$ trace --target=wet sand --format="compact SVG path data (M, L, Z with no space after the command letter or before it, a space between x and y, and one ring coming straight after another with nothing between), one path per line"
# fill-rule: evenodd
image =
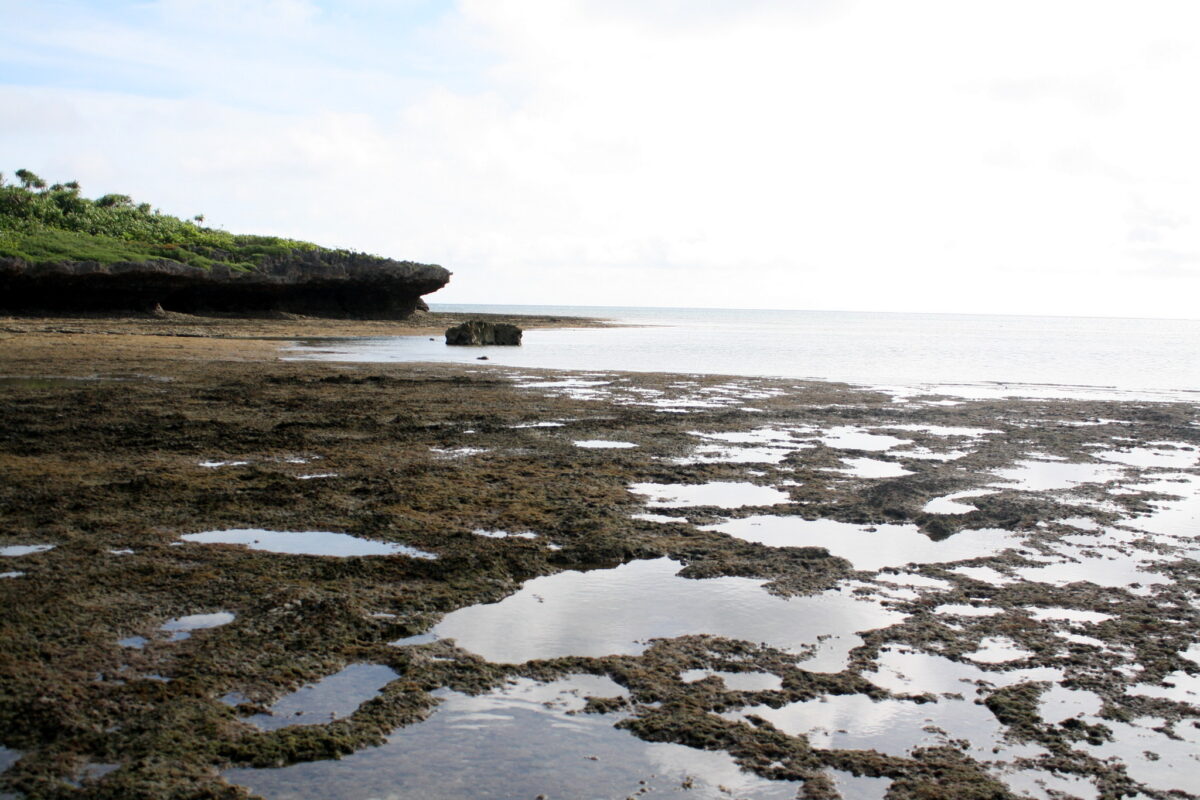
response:
M438 335L453 321L436 315L410 324L291 319L73 318L0 320L0 548L52 544L53 549L2 555L0 679L0 790L36 797L245 797L247 785L266 797L330 796L320 770L371 747L468 697L489 697L517 678L548 682L580 674L605 677L623 691L586 701L587 710L646 742L727 754L748 773L809 798L837 797L842 778L900 797L998 797L1060 789L1074 796L1198 796L1194 763L1169 748L1198 749L1196 680L1200 582L1196 510L1200 413L1194 404L907 398L831 383L655 374L575 374L474 365L299 363L279 359L282 342L319 336ZM317 724L255 726L252 721L290 693L360 663L393 671L382 692ZM183 539L184 534L249 529L335 532L428 555L315 555ZM638 574L681 591L659 620L621 628L642 615L627 609L611 620L580 597L635 598ZM707 586L747 600L764 626L742 642L737 619L717 637L685 612L708 603ZM465 796L434 769L410 774L396 796ZM819 619L812 631L771 628L772 603ZM349 798L380 790L367 766L334 781ZM719 675L684 680L687 672L774 675L770 688L740 689ZM909 566L889 545L915 535L922 563ZM525 638L518 628L547 629L567 619L563 635ZM307 765L299 790L289 783L289 764ZM554 762L553 736L530 755ZM872 714L886 722L882 739L865 730ZM597 324L545 318L522 326ZM502 763L476 785L503 779Z

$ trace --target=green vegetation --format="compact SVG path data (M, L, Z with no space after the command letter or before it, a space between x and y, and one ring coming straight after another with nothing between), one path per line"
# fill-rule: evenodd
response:
M147 203L137 204L128 195L108 194L91 200L81 195L79 183L50 184L35 174L22 168L14 173L21 185L10 183L0 173L0 258L15 257L35 265L68 261L93 261L106 263L166 260L207 268L219 263L238 270L253 270L269 257L282 257L298 251L324 250L309 242L269 236L238 235L203 226L203 214L187 220L162 213Z

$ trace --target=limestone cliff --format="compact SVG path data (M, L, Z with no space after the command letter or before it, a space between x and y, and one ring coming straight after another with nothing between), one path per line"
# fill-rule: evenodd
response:
M0 310L15 311L37 310L58 311L149 310L158 305L167 310L192 313L206 311L275 311L332 316L403 317L425 307L421 297L444 286L452 273L439 266L329 250L299 251L268 257L252 270L238 270L222 264L199 267L164 259L129 262L66 261L32 264L20 258L0 257Z
M388 259L276 236L240 235L202 225L203 214L186 221L117 193L87 199L76 181L52 185L23 168L14 173L21 185L10 184L0 173L0 311L82 311L163 309L184 312L224 311L237 312L278 311L327 316L403 317L424 306L421 297L446 285L451 274L440 266Z

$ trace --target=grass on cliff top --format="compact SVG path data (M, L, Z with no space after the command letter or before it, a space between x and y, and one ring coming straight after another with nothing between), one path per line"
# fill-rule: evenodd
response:
M44 180L26 170L16 171L22 185L8 184L0 174L0 257L18 258L33 265L77 261L108 263L166 260L207 268L220 263L237 270L252 270L271 257L284 257L298 251L326 250L313 243L279 237L240 235L202 226L203 216L188 220L165 214L145 203L137 204L128 196L111 194L92 199L82 196L77 182L47 186Z

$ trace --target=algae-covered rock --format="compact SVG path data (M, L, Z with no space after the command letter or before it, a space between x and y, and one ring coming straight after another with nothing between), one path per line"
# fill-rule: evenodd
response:
M504 323L493 323L477 320L471 320L446 330L446 344L451 345L472 346L495 345L508 345L515 346L521 344L522 330L515 325Z

